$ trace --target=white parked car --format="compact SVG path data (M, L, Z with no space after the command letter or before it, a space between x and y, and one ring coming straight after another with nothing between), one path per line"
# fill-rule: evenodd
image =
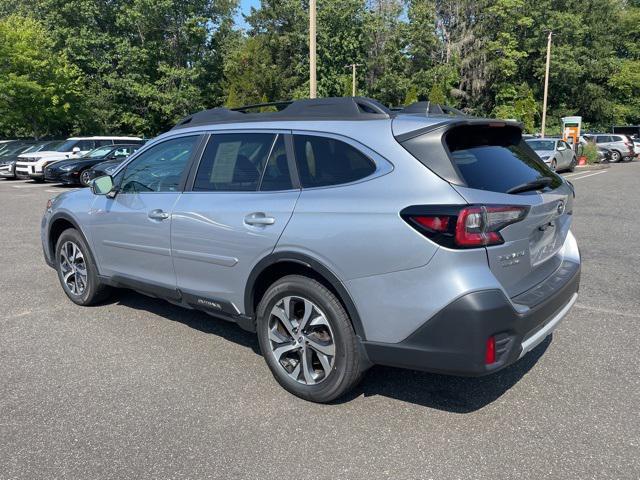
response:
M18 157L15 170L17 178L30 178L37 181L44 181L44 167L54 162L82 156L89 151L101 146L110 145L121 143L129 143L143 142L139 137L101 136L94 136L90 137L70 137L55 150L23 154Z

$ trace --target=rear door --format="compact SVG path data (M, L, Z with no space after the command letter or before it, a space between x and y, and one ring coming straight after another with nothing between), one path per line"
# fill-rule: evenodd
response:
M514 127L469 126L454 128L445 137L454 164L467 186L453 185L470 204L527 206L529 210L525 218L504 228L500 233L504 240L503 244L486 247L490 268L510 296L514 296L536 285L559 267L562 261L560 252L570 227L573 204L573 193L570 187L556 174L549 169L521 139L520 130ZM542 188L535 188L515 194L508 192L516 187L541 178L548 178L549 186Z
M193 173L187 190L174 205L172 231L172 252L178 286L186 302L214 312L237 314L243 310L244 291L248 275L257 262L272 251L291 216L300 192L297 182L291 174L293 170L287 131L237 131L228 133L213 133L209 139L197 169Z

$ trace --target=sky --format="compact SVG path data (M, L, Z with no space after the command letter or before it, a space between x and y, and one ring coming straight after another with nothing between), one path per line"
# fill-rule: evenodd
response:
M247 25L243 20L242 13L246 14L250 12L251 7L258 7L260 3L260 0L240 0L240 12L236 17L236 21L237 25L243 28Z

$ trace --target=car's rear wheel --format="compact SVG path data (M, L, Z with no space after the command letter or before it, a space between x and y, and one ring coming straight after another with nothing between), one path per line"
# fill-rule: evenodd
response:
M80 173L79 180L82 186L87 187L90 185L91 179L91 174L89 169L85 169Z
M361 376L362 368L357 339L349 318L336 296L319 282L303 276L293 275L278 280L266 292L257 309L257 330L261 350L272 373L281 386L291 393L304 399L316 402L329 402L344 394L357 384Z
M59 280L66 295L76 304L86 306L95 304L105 299L109 293L109 288L101 284L98 278L98 271L85 241L81 234L75 229L67 229L60 236L57 242L55 259Z

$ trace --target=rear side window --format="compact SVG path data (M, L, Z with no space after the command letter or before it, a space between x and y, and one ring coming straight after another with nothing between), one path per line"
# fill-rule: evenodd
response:
M349 183L366 177L375 172L376 166L368 157L347 143L331 138L307 135L294 135L295 156L301 183L304 188L319 187Z
M210 140L204 152L195 180L193 188L194 191L257 191L261 177L275 141L276 135L269 133L240 133L238 134L214 134Z
M279 135L272 150L265 168L260 186L260 191L269 191L288 190L293 188L288 163L285 144L283 135Z
M91 150L95 148L95 142L92 140L80 140L76 146L80 148L81 151L87 151Z

